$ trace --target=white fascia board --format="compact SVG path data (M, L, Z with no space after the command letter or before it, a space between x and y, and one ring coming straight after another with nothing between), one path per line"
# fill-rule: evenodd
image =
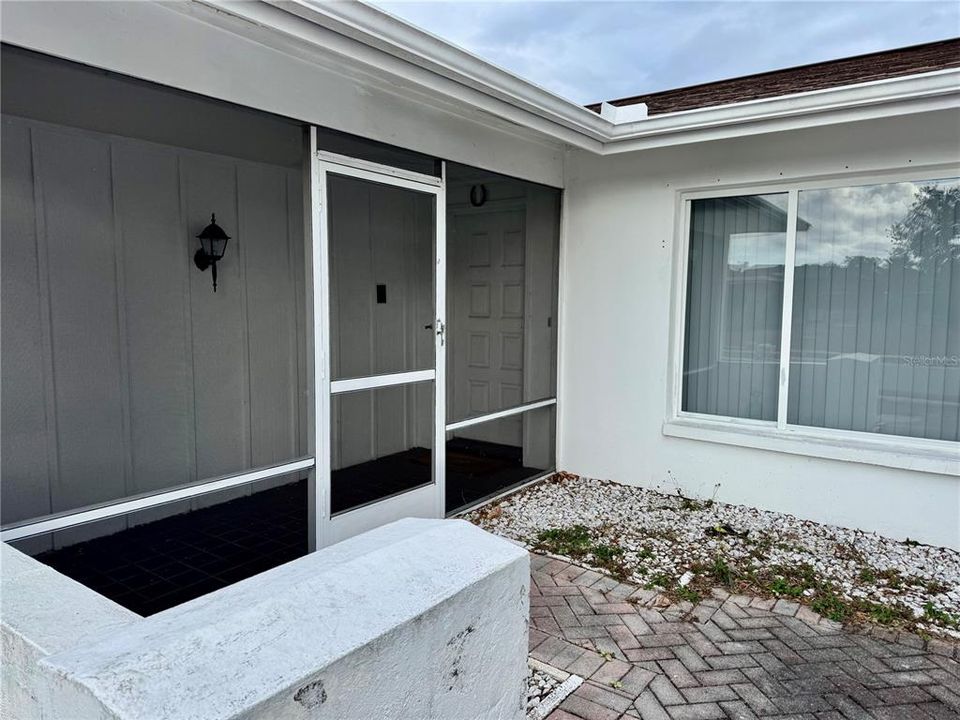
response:
M550 134L556 140L606 155L648 148L885 117L960 106L960 70L954 69L907 76L643 118L641 109L625 112L627 106L603 116L548 91L381 10L359 2L320 3L309 0L264 0L313 24L323 26L385 54L432 73L428 86L439 76L524 112L504 119ZM534 124L532 117L547 121L550 125ZM581 136L572 142L569 130ZM483 107L484 112L497 112L493 107ZM206 0L218 4L224 0Z
M559 143L600 153L603 135L583 127L570 127L544 115L541 108L528 107L518 98L509 98L492 86L453 77L422 56L400 49L387 53L376 34L363 35L357 31L345 32L345 25L327 17L339 8L364 8L375 16L417 30L387 14L356 2L334 2L324 5L268 0L253 2L235 2L231 0L196 0L192 3L167 5L172 9L188 12L191 16L300 59L346 74L362 74L394 92L408 94L415 90L421 101L443 110L485 123L499 130L512 130L554 145ZM578 109L584 115L600 119L595 114L568 101L552 96L560 104ZM436 44L444 44L442 40L421 31L416 31ZM450 44L446 46L463 53Z
M196 0L192 2L159 3L164 7L304 62L354 80L358 86L374 87L446 113L544 146L577 148L598 154L612 154L643 149L960 107L960 70L956 69L638 119L634 112L615 112L615 122L547 91L380 10L356 1L319 3L302 0L259 0L250 3L227 0ZM59 56L57 42L48 41L33 49ZM260 107L272 112L286 114L283 107ZM29 22L29 13L19 12L19 22ZM3 40L9 42L7 28L4 22ZM107 67L124 73L124 67ZM82 60L99 67L97 61Z
M357 1L337 2L316 2L309 0L262 0L313 23L328 28L392 56L406 61L446 78L523 109L596 140L603 140L609 135L611 123L584 107L551 92L378 8ZM230 6L229 0L210 0Z
M929 73L912 75L746 102L654 116L642 121L618 126L604 144L603 155L660 146L734 137L758 133L794 129L960 107L960 69L949 69Z

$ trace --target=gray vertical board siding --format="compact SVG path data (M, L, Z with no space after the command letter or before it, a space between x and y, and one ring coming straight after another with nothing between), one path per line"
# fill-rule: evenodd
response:
M303 337L303 242L299 175L291 170L4 116L3 162L3 521L7 523L154 490L300 455L305 444L301 396L307 373ZM210 272L196 270L191 259L211 212L232 237L220 270L220 290L213 294ZM166 507L57 535L61 544L228 497L220 496ZM236 213L241 192L243 213Z
M188 237L195 238L210 221L211 213L216 213L217 223L231 236L223 260L218 263L218 291L213 291L211 269L201 272L193 268L190 274L190 281L196 436L196 461L198 478L209 477L250 467L250 414L248 348L244 325L242 269L245 239L240 232L237 208L236 165L226 160L195 156L184 158L181 164L181 185L186 201L186 220ZM195 501L202 506L206 500Z
M298 372L296 286L292 280L295 270L291 265L289 221L287 194L287 170L257 166L243 166L238 169L239 233L243 241L247 300L247 328L249 357L250 435L252 465L257 466L275 463L298 455Z
M178 158L173 154L132 144L119 144L114 153L115 178L114 189L124 284L125 323L132 464L132 492L147 492L195 480L193 385L188 334L191 316L187 289L189 253L181 216Z
M53 512L62 511L83 505L122 497L127 491L124 467L124 442L116 270L115 266L110 147L104 139L43 129L34 132L35 172L41 184L42 242L47 251L59 467L59 476L53 480Z
M2 322L2 400L0 422L2 429L3 488L2 521L6 523L51 512L49 476L56 470L48 463L48 442L52 437L54 417L48 418L44 374L48 367L44 351L45 324L42 315L30 133L25 125L4 120L2 128L2 208L3 228L0 255Z
M297 362L297 406L298 410L297 441L297 456L307 455L309 451L309 417L312 395L308 395L309 378L312 373L313 359L307 344L307 292L306 241L304 225L303 174L301 170L287 170L286 179L287 193L289 265L292 272L292 281L295 287L294 304L292 311L296 318Z

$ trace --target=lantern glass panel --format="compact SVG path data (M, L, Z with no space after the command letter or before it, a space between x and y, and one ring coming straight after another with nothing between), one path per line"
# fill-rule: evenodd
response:
M227 243L228 238L213 238L204 241L205 249L208 254L213 259L219 260L223 257Z

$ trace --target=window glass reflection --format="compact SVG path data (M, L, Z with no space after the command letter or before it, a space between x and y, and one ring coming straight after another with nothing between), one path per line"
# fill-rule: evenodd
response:
M956 179L800 191L794 289L788 422L795 424L957 441L960 401L960 184Z
M683 407L684 411L772 421L776 420L787 218L787 193L699 200L691 202L691 214L683 386Z

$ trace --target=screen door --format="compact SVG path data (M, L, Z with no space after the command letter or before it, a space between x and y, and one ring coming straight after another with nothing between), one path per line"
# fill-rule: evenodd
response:
M318 448L317 545L324 546L401 517L443 517L444 467L444 413L443 372L445 356L443 179L318 152L320 200L320 287L326 288L317 323L318 348L322 353L317 422L323 448Z

